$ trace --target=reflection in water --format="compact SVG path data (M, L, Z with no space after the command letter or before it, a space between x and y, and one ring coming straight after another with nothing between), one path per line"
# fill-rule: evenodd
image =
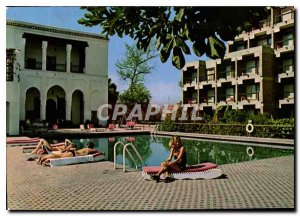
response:
M207 161L219 164L219 165L254 160L290 155L295 152L292 150L278 149L246 145L233 144L221 142L210 142L199 140L190 140L182 139L182 144L187 148L187 160L189 165L205 162ZM142 135L138 136L128 136L124 137L120 136L96 138L84 139L73 139L72 141L76 143L79 148L86 147L86 143L90 141L94 142L96 149L105 153L105 159L109 161L113 161L113 149L116 142L121 141L125 144L130 142L134 144L147 166L159 166L169 155L169 143L170 137L165 137ZM122 157L123 149L120 144L117 148L117 163L122 164ZM137 156L131 148L128 148L140 168L142 166ZM126 155L126 164L131 167L135 167L134 162Z

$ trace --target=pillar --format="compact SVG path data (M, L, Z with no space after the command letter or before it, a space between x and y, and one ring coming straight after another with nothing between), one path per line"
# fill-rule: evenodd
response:
M47 48L48 42L46 41L42 41L42 70L45 71L46 71L46 66L47 52Z
M40 92L40 107L41 105L40 110L40 118L41 122L42 120L46 120L46 108L47 96L47 92L41 91Z
M22 46L20 56L20 58L19 63L20 61L20 66L21 70L25 69L25 64L26 58L25 60L26 56L25 57L26 49L25 51L26 43L26 38L22 38Z
M67 44L66 47L66 72L70 72L71 70L71 54L72 46L71 44Z
M88 57L88 47L85 47L85 64L83 70L84 73L87 73L88 67L87 61Z
M69 92L66 96L66 121L70 121L71 120L71 116L72 100L72 94L70 93Z

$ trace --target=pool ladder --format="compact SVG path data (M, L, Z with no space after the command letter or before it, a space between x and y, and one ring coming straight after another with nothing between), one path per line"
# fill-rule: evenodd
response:
M135 153L138 157L144 166L145 166L145 164L142 158L138 152L135 146L131 143L124 144L124 142L120 141L118 141L114 146L114 170L118 169L117 168L116 160L117 158L116 150L118 145L121 144L123 147L123 172L126 172L126 151L133 162L134 162L136 169L138 169L137 163L136 162L133 157L131 153L129 152L127 147L131 146Z
M153 129L154 130L150 131L150 135L153 136L154 135L155 136L156 135L156 131L158 131L160 125L158 124L156 124Z

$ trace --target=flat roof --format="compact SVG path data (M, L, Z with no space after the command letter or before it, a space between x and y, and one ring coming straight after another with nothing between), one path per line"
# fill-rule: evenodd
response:
M84 37L99 39L105 40L109 40L109 39L99 34L86 32L79 31L62 28L51 26L32 23L15 20L6 19L6 25L19 27L37 30L43 31L63 34Z

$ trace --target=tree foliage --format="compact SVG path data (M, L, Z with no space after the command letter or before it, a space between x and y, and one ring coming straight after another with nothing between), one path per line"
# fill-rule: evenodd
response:
M157 55L155 51L151 45L149 47L146 51L137 48L135 44L130 46L131 45L126 44L126 53L124 58L120 61L118 60L116 64L118 74L122 80L129 81L129 86L131 86L144 81L144 76L147 74L151 73L151 71L156 67L149 65L149 61L154 58L158 56Z
M127 35L137 41L137 47L146 51L152 39L156 41L157 49L160 53L160 58L163 63L167 61L172 53L172 63L176 68L181 69L185 64L184 54L188 55L192 53L187 43L190 42L194 53L200 57L204 54L213 59L219 58L223 58L225 54L225 46L223 41L233 40L236 35L240 34L244 30L249 31L254 26L258 25L259 21L265 19L267 15L265 7L115 7L81 7L86 10L85 17L78 20L79 23L89 27L99 25L104 29L102 33L107 36L117 35L120 37Z
M151 99L151 94L149 90L142 84L140 82L129 87L130 88L126 90L120 94L119 99L119 103L127 105L127 106L129 109L133 108L135 104L141 104L142 106L145 105L149 104L149 103Z

